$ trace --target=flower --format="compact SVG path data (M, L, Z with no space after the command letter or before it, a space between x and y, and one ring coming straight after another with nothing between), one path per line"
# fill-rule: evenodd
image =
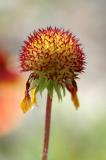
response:
M83 50L80 46L79 41L72 33L68 31L64 31L63 29L48 27L44 29L39 29L38 31L34 31L28 38L27 41L24 41L24 45L22 48L20 55L20 64L22 71L30 71L31 73L28 80L26 84L26 88L24 101L28 104L22 103L22 107L23 111L27 111L31 106L31 102L27 102L30 96L29 92L34 88L35 88L34 96L38 91L42 92L45 88L47 88L49 95L52 96L53 94L53 90L55 90L58 96L59 100L62 99L61 89L63 90L64 96L65 94L65 87L70 92L72 96L72 100L77 110L78 106L79 108L79 103L77 95L77 85L75 79L79 78L78 77L78 74L84 71L85 61L85 53L84 55Z
M13 82L13 83L18 80L19 77L18 76L13 70L9 68L8 60L8 56L7 55L4 51L0 49L0 82Z
M8 134L14 130L22 119L23 115L18 106L19 106L19 102L22 96L22 93L20 93L20 89L23 89L23 79L17 72L14 64L11 65L9 59L10 61L10 56L12 61L13 60L14 62L14 58L9 54L7 52L0 48L0 90L1 94L0 95L0 136L3 136Z

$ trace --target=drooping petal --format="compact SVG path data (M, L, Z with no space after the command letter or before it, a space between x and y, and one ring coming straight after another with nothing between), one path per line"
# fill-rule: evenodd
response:
M21 103L21 108L24 113L25 113L30 109L32 105L31 104L31 100L30 96L26 95L25 96Z
M36 89L35 88L31 90L31 104L32 106L36 104L36 97L35 93Z
M79 100L77 94L76 92L76 94L71 96L73 97L71 98L73 102L76 109L80 108L79 107Z
M32 108L32 106L36 104L35 88L36 87L32 86L32 83L35 78L36 78L34 74L32 73L31 73L26 83L25 97L24 98L22 101L21 106L22 111L25 113L31 108Z
M73 102L76 109L78 109L79 105L79 102L77 94L77 85L74 79L72 82L73 83L66 83L66 87L69 92L70 92L72 97L71 98Z

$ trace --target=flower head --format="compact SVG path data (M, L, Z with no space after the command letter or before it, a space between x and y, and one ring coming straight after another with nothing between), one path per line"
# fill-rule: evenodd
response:
M24 42L20 56L20 64L23 72L24 71L29 71L32 73L31 74L26 85L26 92L28 92L34 88L36 88L35 93L39 92L38 91L42 92L45 88L47 88L49 95L52 96L54 88L60 100L61 98L62 100L61 89L62 89L65 95L65 89L66 87L71 94L72 96L72 101L73 101L76 108L78 108L79 104L79 102L76 94L77 90L77 86L75 80L77 77L78 79L78 74L84 71L85 57L85 56L81 47L80 48L79 40L71 33L68 31L64 31L63 29L48 27L45 29L40 29L36 32L35 30L33 34L29 36L27 41Z

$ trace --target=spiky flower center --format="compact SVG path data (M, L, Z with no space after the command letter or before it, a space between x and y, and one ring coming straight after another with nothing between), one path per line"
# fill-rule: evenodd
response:
M74 38L76 37L72 35L73 34L66 31L56 28L52 29L54 28L48 27L50 28L39 30L38 32L34 32L28 39L28 41L25 41L25 44L22 50L21 56L20 57L22 70L25 71L32 71L37 72L38 76L40 74L47 78L52 80L63 81L63 79L70 78L75 78L75 75L76 77L79 71L80 73L83 69L83 65L84 55L82 51L82 49L80 49L80 44L78 43L78 39Z

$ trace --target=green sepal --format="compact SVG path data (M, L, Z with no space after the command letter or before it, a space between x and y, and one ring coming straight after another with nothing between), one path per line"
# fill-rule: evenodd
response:
M71 79L67 79L66 82L66 83L71 84L72 84L72 80Z
M34 80L32 80L30 84L30 89L31 91L34 87L35 89L38 84L38 79Z
M48 83L47 88L49 96L52 97L53 95L53 81L52 80L48 80Z
M35 79L33 83L35 84L36 91L35 89L35 95L39 90L39 79L36 79L36 81Z
M52 98L53 94L53 90L55 90L59 100L62 100L62 95L61 91L63 91L63 95L65 96L65 85L58 84L58 82L51 80L49 80L45 77L41 77L37 79L36 79L31 82L31 88L30 89L36 88L35 93L36 94L38 92L40 92L41 95L44 89L46 89L48 90L49 97L50 95Z
M66 94L65 86L61 85L62 90L63 92L64 97Z
M46 88L48 84L48 80L45 78L41 78L39 81L39 91L41 95L42 93L42 91Z
M42 94L42 92L46 87L47 89L48 81L46 78L41 78L36 80L35 79L36 92L36 94L39 90L40 94Z
M59 83L54 82L54 88L57 94L59 100L62 100L61 89L61 85L57 84Z

